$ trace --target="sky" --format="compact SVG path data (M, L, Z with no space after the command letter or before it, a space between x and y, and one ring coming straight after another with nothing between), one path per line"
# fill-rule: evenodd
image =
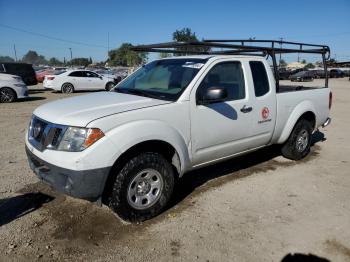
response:
M170 1L162 0L132 1L102 0L97 1L83 0L58 1L24 0L0 0L0 55L8 55L14 58L14 44L17 51L17 57L21 59L28 50L34 50L48 58L55 57L61 60L70 58L70 47L74 57L90 57L95 61L106 60L108 48L117 48L122 42L129 42L133 44L144 44L170 41L175 30L187 27L191 28L200 39L205 38L236 38L277 39L282 38L287 41L294 41L319 44L325 44L331 47L332 57L340 61L350 61L350 0L291 0L287 1L265 0L234 1L224 0L182 0Z

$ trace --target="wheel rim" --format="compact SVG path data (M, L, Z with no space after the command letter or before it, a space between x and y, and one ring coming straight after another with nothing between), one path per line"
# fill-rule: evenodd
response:
M0 91L0 98L1 102L9 102L13 101L14 96L12 91L6 88Z
M114 84L113 83L109 83L108 85L107 83L107 90L110 91L114 86Z
M72 93L73 92L73 88L72 85L68 84L65 84L63 87L64 94L65 93Z
M151 169L144 169L135 176L130 183L128 189L127 194L127 198L128 202L133 208L141 210L148 208L155 204L159 199L162 193L163 188L164 184L163 179L161 175L157 170Z
M300 132L297 138L296 143L296 149L300 152L302 152L307 148L309 140L309 135L307 131L307 130L303 129L305 130L300 131Z

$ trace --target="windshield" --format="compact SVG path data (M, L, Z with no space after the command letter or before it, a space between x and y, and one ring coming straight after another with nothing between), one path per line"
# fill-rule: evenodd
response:
M173 101L177 100L188 85L206 62L206 59L167 59L154 61L145 65L139 69L124 81L119 84L115 89L116 92L127 93L150 97L158 99Z

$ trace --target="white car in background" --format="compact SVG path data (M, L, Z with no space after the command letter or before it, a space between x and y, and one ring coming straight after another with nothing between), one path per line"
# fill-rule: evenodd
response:
M3 103L7 103L15 101L16 99L29 97L28 96L28 89L26 85L23 81L21 77L13 75L0 73L0 102Z
M45 76L43 83L44 88L51 89L58 91L62 91L62 93L73 93L74 91L87 90L105 90L110 91L115 85L114 79L100 75L94 72L86 70L78 70L69 70L64 72L60 72L54 75L49 75Z

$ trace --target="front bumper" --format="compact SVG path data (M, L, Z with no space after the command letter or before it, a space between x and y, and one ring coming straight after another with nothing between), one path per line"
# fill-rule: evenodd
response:
M58 191L74 197L92 201L98 200L102 195L107 178L110 171L111 167L101 168L86 170L72 170L56 166L41 159L32 153L26 145L26 151L30 167L38 177L40 179Z
M22 98L27 98L28 96L28 90L27 86L24 85L24 86L16 90L17 92L17 98L21 99Z

